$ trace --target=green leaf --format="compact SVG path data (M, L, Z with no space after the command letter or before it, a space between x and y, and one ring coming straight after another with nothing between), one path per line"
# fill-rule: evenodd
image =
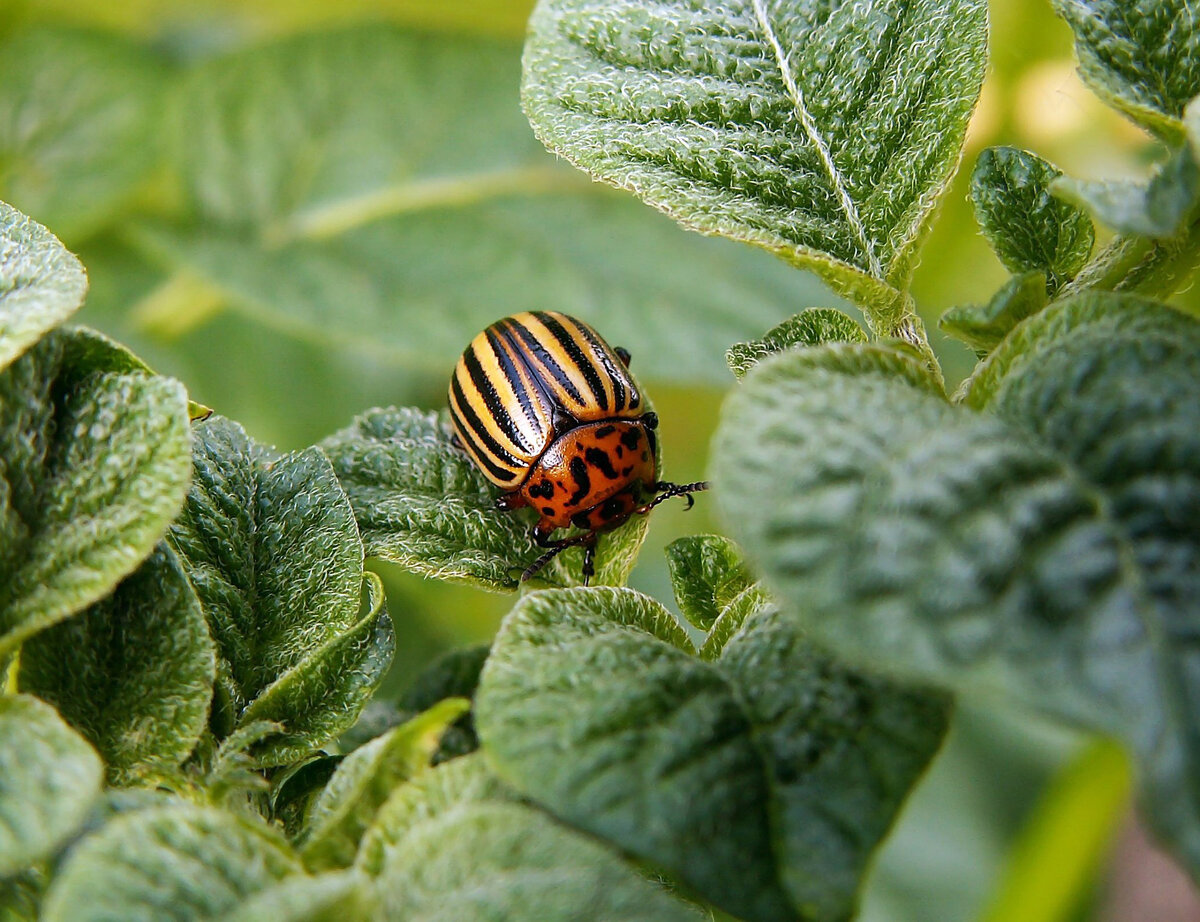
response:
M726 405L716 439L714 485L731 530L770 583L823 641L848 658L966 691L996 693L1055 716L1124 736L1143 760L1143 792L1158 830L1187 865L1200 869L1200 806L1189 781L1197 771L1196 729L1190 706L1194 654L1190 626L1200 614L1200 412L1194 396L1200 376L1200 323L1155 302L1109 293L1062 301L1015 328L968 383L962 401L979 414L898 380L869 348L859 348L857 366L832 347L780 357L757 369Z
M667 546L666 553L674 594L681 613L692 625L705 630L710 629L733 599L756 583L755 578L746 566L737 547L729 540L717 535L700 535L678 539Z
M1051 295L1079 272L1086 263L1094 246L1095 234L1090 218L1080 207L1053 197L1051 190L1055 180L1062 176L1061 171L1033 153L1010 147L992 147L981 152L971 179L971 195L977 221L1002 262L1015 276L1030 272L1044 272L1047 291Z
M394 562L425 575L471 584L495 591L516 590L521 572L544 552L531 540L535 511L501 512L494 506L498 491L487 482L465 453L451 446L449 431L435 415L409 408L372 409L358 418L352 426L327 438L322 444L353 507L368 556ZM627 524L599 538L595 580L600 583L624 583L649 523L645 516L634 516ZM535 578L542 584L570 584L582 581L578 550L564 553Z
M360 839L395 786L428 767L446 728L469 709L469 702L461 698L450 698L356 750L343 760L308 812L308 828L300 850L306 865L313 870L346 867L353 863Z
M46 333L72 315L83 302L87 287L87 277L81 264L48 230L5 203L0 202L0 372Z
M374 894L367 878L355 872L343 872L311 876L294 875L277 884L252 895L235 910L221 917L221 922L328 922L373 922L377 919Z
M542 0L534 12L526 50L523 101L536 133L549 148L605 182L631 190L690 229L752 242L822 276L832 287L862 304L875 330L888 333L900 317L917 250L931 210L958 163L966 124L982 84L986 42L986 6L976 0L877 0L857 4L744 0L717 7L608 0Z
M50 856L82 825L100 792L104 767L92 748L57 715L52 707L30 696L0 696L0 881Z
M1152 131L1170 140L1178 140L1182 134L1182 115L1187 104L1200 93L1200 25L1188 0L1054 0L1055 10L1072 26L1082 77L1100 97Z
M447 652L430 663L420 674L398 702L400 708L413 715L427 710L446 698L455 697L473 700L483 666L490 651L490 645L486 644ZM466 712L447 728L433 757L433 765L465 755L479 748L472 713Z
M31 636L105 596L149 555L183 501L190 473L186 394L175 380L133 373L113 373L72 351L84 333L68 330L50 334L0 374L0 571L10 576L0 586L0 658Z
M193 220L183 224L147 223L134 233L139 245L165 264L212 284L241 313L281 330L320 342L346 344L448 377L469 339L500 316L530 309L564 310L595 322L608 340L648 356L646 366L662 377L721 382L720 356L729 342L749 338L782 318L793 304L828 297L816 283L758 253L720 241L695 240L663 219L557 165L532 139L518 104L520 46L515 42L432 36L375 24L348 31L324 32L212 57L190 72L176 102L176 161L193 206Z
M35 636L21 648L19 686L51 703L96 746L106 762L110 783L122 785L151 780L183 763L206 727L213 687L214 649L198 601L174 554L163 544L109 596L70 619Z
M967 305L954 307L946 311L939 319L939 328L984 355L993 349L1019 322L1043 309L1048 301L1046 275L1038 270L1011 277L986 305Z
M372 824L364 834L355 866L373 875L379 875L407 835L416 828L454 809L471 803L491 801L511 802L516 800L516 795L502 784L493 772L488 769L481 754L476 753L446 762L396 787L377 813Z
M534 917L540 922L571 922L583 918L593 922L700 922L700 915L639 876L619 858L596 843L560 827L543 814L518 804L480 803L454 808L414 827L397 846L379 881L385 917L421 922L524 922Z
M135 811L118 817L74 848L53 882L43 909L42 922L99 922L170 919L179 922L218 921L253 894L300 870L299 862L282 838L262 823L209 807L176 806Z
M0 922L37 922L40 903L48 882L46 869L41 866L25 870L14 875L0 878Z
M829 308L808 308L771 329L760 339L732 345L726 352L726 362L736 377L740 378L759 361L768 355L798 346L819 345L828 342L866 342L866 336L857 322L841 311Z
M352 724L389 664L394 643L389 619L383 611L382 587L373 575L367 580L368 598L362 613L362 547L350 506L325 456L316 447L272 459L268 451L250 440L238 424L216 417L196 427L193 484L183 511L171 529L171 539L198 594L218 649L218 695L213 717L215 730L221 737L248 723L266 720L284 725L285 731L258 744L251 750L259 766L292 762L335 737Z
M901 803L940 743L947 721L947 699L844 670L806 641L789 620L767 611L748 619L713 664L702 660L665 608L643 595L626 589L571 589L533 593L523 598L504 621L482 675L475 713L486 756L503 780L565 820L670 874L723 909L748 920L843 919L851 916L860 877Z
M115 35L67 29L40 29L17 32L0 45L0 195L69 239L79 239L112 221L161 160L161 97L166 69L143 46Z

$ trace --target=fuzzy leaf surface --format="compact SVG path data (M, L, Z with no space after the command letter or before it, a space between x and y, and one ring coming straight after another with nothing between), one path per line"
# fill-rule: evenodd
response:
M0 374L0 570L8 577L0 586L0 658L28 638L103 597L148 556L182 505L190 474L187 400L182 386L173 380L136 373L112 373L89 353L75 353L74 346L89 334L63 329L44 338Z
M897 319L929 213L958 162L966 124L982 82L986 40L986 4L972 0L874 0L862 3L731 0L716 4L621 2L613 0L542 0L534 12L526 51L522 101L536 132L547 146L597 178L634 192L690 229L752 242L820 275L836 289L863 304L876 328L888 328Z
M82 826L100 793L104 767L92 747L63 721L50 706L30 696L0 696L0 879L6 879L48 857Z
M218 734L223 737L241 725L262 720L283 724L285 731L251 750L262 765L289 762L350 727L390 661L394 641L377 580L368 580L368 601L362 613L362 546L350 506L325 456L316 447L275 458L232 421L215 417L196 426L193 484L183 511L171 529L170 537L199 596L218 650L218 693L213 720Z
M82 304L87 288L87 278L82 265L47 229L9 205L0 201L0 371L4 368L46 333L69 318Z
M315 876L293 875L251 896L236 909L222 916L220 922L337 922L375 922L379 918L375 911L375 895L366 878L354 872L320 874Z
M674 899L599 844L562 827L539 811L518 804L485 802L460 805L413 827L396 847L379 879L385 916L417 922L522 922L535 917L541 922L575 922L585 913L589 922L698 922L702 917L690 907Z
M498 318L524 309L564 310L596 323L608 340L652 357L654 375L681 380L722 380L721 353L729 342L749 338L784 317L791 305L821 297L824 289L762 254L721 241L702 241L553 161L531 136L518 103L520 45L514 42L419 34L377 24L365 28L323 32L215 56L190 72L175 105L175 156L194 214L187 224L147 224L136 234L140 245L157 259L204 278L249 317L306 339L352 345L426 370L449 369L473 335Z
M532 511L502 512L494 507L498 491L486 481L467 455L451 445L449 431L435 414L406 407L369 410L352 425L321 443L353 507L368 556L391 561L424 575L464 582L494 591L516 590L521 572L544 552L530 538L536 518ZM596 583L624 583L649 525L646 516L635 516L623 526L602 536L597 547ZM541 584L568 585L581 581L581 551L566 551L535 578Z
M697 535L678 539L666 547L667 560L676 601L684 617L694 626L707 630L718 620L722 613L735 598L754 584L756 580L745 564L737 547L729 540L717 535Z
M1157 134L1173 140L1182 135L1182 119L1185 106L1200 93L1200 18L1189 0L1053 0L1057 12L1069 23L1075 35L1075 47L1083 78L1099 96Z
M1021 321L1041 310L1048 302L1046 277L1043 272L1033 271L1010 278L986 305L966 305L950 308L939 318L938 325L945 332L979 352L988 353Z
M142 46L115 34L62 28L17 30L0 45L0 196L41 220L67 239L77 239L105 225L116 215L161 159L161 99L166 67Z
M251 895L300 870L299 861L283 839L266 826L251 819L213 808L187 805L141 810L119 816L74 848L52 884L43 909L43 922L110 922L114 920L172 920L176 922L217 922Z
M176 557L164 543L110 595L70 619L31 638L21 649L19 686L49 702L100 751L106 763L110 784L124 785L175 768L187 758L206 727L213 687L215 652L200 605Z
M351 866L354 861L360 839L382 804L397 785L428 767L443 734L449 725L468 710L469 701L451 697L353 752L343 760L308 812L308 830L301 849L306 866L316 870Z
M628 589L571 589L539 592L524 597L505 620L483 672L476 702L476 717L486 756L503 780L568 822L671 874L713 903L746 920L845 919L852 916L861 875L909 789L940 744L947 720L947 699L847 671L810 645L791 622L767 611L749 617L712 663L703 660L663 606ZM836 790L850 774L858 778L852 798Z
M716 440L715 487L732 530L769 582L822 640L845 656L962 690L1000 694L1058 717L1124 736L1144 760L1143 791L1155 825L1187 866L1200 869L1200 809L1190 780L1196 772L1192 641L1200 591L1200 412L1194 398L1200 378L1200 323L1155 302L1111 294L1069 298L1016 327L969 382L960 408L891 374L878 347L823 348L766 362L727 404Z
M818 345L828 342L866 342L867 337L858 323L842 311L830 308L808 308L769 330L761 339L735 344L726 351L726 362L736 377L740 378L759 361L769 355L793 347Z
M1050 186L1062 175L1061 171L1035 154L1011 147L991 147L980 154L971 179L971 195L977 221L1002 262L1015 275L1038 271L1045 273L1047 289L1052 293L1075 276L1088 260L1094 245L1094 228L1086 212L1078 206L1053 197Z

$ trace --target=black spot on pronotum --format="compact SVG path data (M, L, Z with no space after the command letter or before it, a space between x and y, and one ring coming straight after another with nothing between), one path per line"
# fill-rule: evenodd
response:
M616 427L612 425L605 425L594 431L597 438L604 438L612 434L616 429Z
M641 431L637 428L631 428L624 433L621 437L621 443L627 448L632 451L637 449L641 441Z
M628 477L632 472L634 466L630 465L622 468L621 473L622 477Z
M570 470L576 485L576 491L567 499L567 505L576 505L583 500L589 491L591 486L586 464L582 458L575 457L570 460Z
M585 461L602 472L607 479L615 480L618 476L607 453L600 449L594 447L590 447L585 450L584 455Z
M537 484L528 488L529 495L536 498L551 499L554 493L554 485L549 481L544 479Z
M547 516L553 516L554 512L553 507L549 506L543 506L542 509L543 514Z

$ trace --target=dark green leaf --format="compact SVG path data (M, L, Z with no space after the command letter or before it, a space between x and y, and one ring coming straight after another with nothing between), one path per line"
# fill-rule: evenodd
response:
M78 239L111 221L161 160L163 66L140 45L111 34L62 29L20 30L0 45L0 195L70 239Z
M739 379L754 365L768 355L793 347L818 345L828 342L866 342L866 336L857 322L841 311L829 308L808 308L768 331L761 339L733 345L726 351L726 363Z
M257 744L251 751L260 765L291 762L331 739L352 724L389 663L394 642L390 622L382 610L382 590L375 577L368 578L366 611L362 612L362 547L351 509L324 454L314 448L272 459L268 450L252 442L237 424L216 417L196 427L194 482L183 511L171 530L171 539L200 598L218 650L218 696L213 725L221 737L243 724L265 720L284 725L284 732Z
M1178 141L1182 133L1182 117L1185 106L1200 93L1200 23L1189 0L1054 0L1056 10L1070 25L1075 34L1075 46L1084 80L1104 99L1159 135Z
M865 865L910 788L939 745L948 718L946 699L843 670L805 641L789 620L766 611L749 618L713 663L704 662L663 606L629 589L573 589L534 593L522 599L503 624L481 678L475 711L485 753L503 780L565 820L670 873L717 905L747 920L844 919L851 915ZM835 792L847 776L860 779L846 792Z
M204 279L247 315L292 334L356 347L449 377L454 362L474 334L499 317L526 309L564 310L595 322L607 339L647 355L644 366L662 378L721 381L723 348L777 322L795 304L822 298L823 288L765 256L723 241L696 240L663 219L557 165L533 140L518 105L520 46L516 43L409 33L378 24L349 31L324 32L213 57L191 72L177 102L176 161L195 211L187 225L145 225L135 235L140 245L168 265Z
M42 922L112 922L116 920L171 920L175 922L217 922L253 894L300 870L299 862L282 838L263 824L209 807L174 806L142 810L120 816L75 847L53 882L43 909Z
M779 358L754 371L726 407L716 441L715 486L731 528L768 580L825 642L847 657L960 689L996 693L1057 716L1124 736L1144 760L1144 788L1153 819L1176 852L1194 869L1200 866L1200 804L1190 786L1200 754L1194 747L1191 626L1200 614L1200 410L1195 398L1200 377L1200 323L1154 302L1109 293L1062 301L1019 326L995 351L965 389L966 410L896 378L870 347L853 350L857 363L832 346Z
M740 552L728 539L714 535L701 535L677 539L665 549L676 601L682 614L692 625L705 630L710 629L733 599L755 583L755 579L742 560Z
M343 760L308 812L308 826L301 848L304 863L313 870L347 867L354 862L360 839L389 795L397 785L427 768L447 727L470 708L469 701L461 698L449 698L353 752Z
M271 818L282 824L289 840L294 840L299 837L307 823L308 811L344 757L340 756L315 755L306 760L282 769L272 779L270 798Z
M1047 291L1051 294L1077 274L1087 261L1094 245L1094 230L1090 218L1081 208L1052 196L1050 187L1062 172L1035 154L1010 147L987 148L979 157L971 181L971 194L977 221L1002 262L1015 275L1031 272L1044 272Z
M699 914L666 894L598 844L561 827L542 813L517 804L484 802L457 807L415 826L397 845L379 880L384 916L415 922L526 922L534 917L540 922L572 922L585 917L589 922L700 922Z
M452 447L448 430L434 414L407 408L373 409L322 443L353 506L368 556L389 560L426 575L460 581L497 591L517 589L520 573L544 552L532 542L532 510L516 514L495 509L496 488L490 486L465 453ZM648 526L646 516L634 516L627 524L599 539L595 581L602 583L624 583ZM539 583L568 584L582 581L579 551L568 551L537 576Z
M106 763L111 784L130 784L172 770L186 760L206 726L213 685L214 649L197 599L173 554L162 544L145 563L117 587L114 594L29 640L21 649L19 686L49 701L98 748Z
M39 866L8 876L0 877L0 922L37 922L41 900L48 883L48 873L45 867Z
M72 352L77 340L90 334L68 330L52 333L0 374L0 571L10 577L0 584L0 658L29 637L105 596L150 553L183 502L190 473L186 396L177 381L135 373L113 373Z
M876 329L889 333L906 310L903 298L931 209L958 163L966 124L983 80L987 7L977 0L876 0L855 4L743 0L718 6L602 0L543 0L535 11L526 50L523 102L535 130L547 146L603 181L631 190L687 227L755 243L803 267L817 270L834 288L858 300Z
M398 703L408 713L416 714L426 710L445 698L454 697L473 699L477 688L479 676L490 650L490 645L480 645L473 647L451 651L438 658L423 670ZM468 711L448 727L433 758L434 764L468 754L479 747L472 714Z
M1035 271L1012 277L992 298L987 305L968 305L951 308L940 317L939 326L943 331L981 353L988 353L1021 321L1041 310L1048 302L1046 277L1043 272Z
M92 748L57 715L52 707L30 696L0 696L0 881L52 855L56 849L83 824L100 791L104 767Z
M87 277L81 264L48 230L5 203L0 202L0 372L47 332L70 317L82 304L87 288Z

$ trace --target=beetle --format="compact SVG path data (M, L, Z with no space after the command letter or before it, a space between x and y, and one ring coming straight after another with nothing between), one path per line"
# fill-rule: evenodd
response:
M610 347L591 326L564 313L534 310L500 319L478 334L465 349L451 376L448 395L454 445L464 451L486 478L503 491L495 503L504 512L530 506L540 514L531 536L538 546L549 549L522 573L521 581L529 579L566 548L582 545L584 585L593 575L597 536L675 496L685 496L690 509L693 493L709 488L706 482L676 484L658 480L656 442L657 414L647 411L641 391L629 372L630 355L625 349ZM573 527L580 532L554 540L552 532Z

